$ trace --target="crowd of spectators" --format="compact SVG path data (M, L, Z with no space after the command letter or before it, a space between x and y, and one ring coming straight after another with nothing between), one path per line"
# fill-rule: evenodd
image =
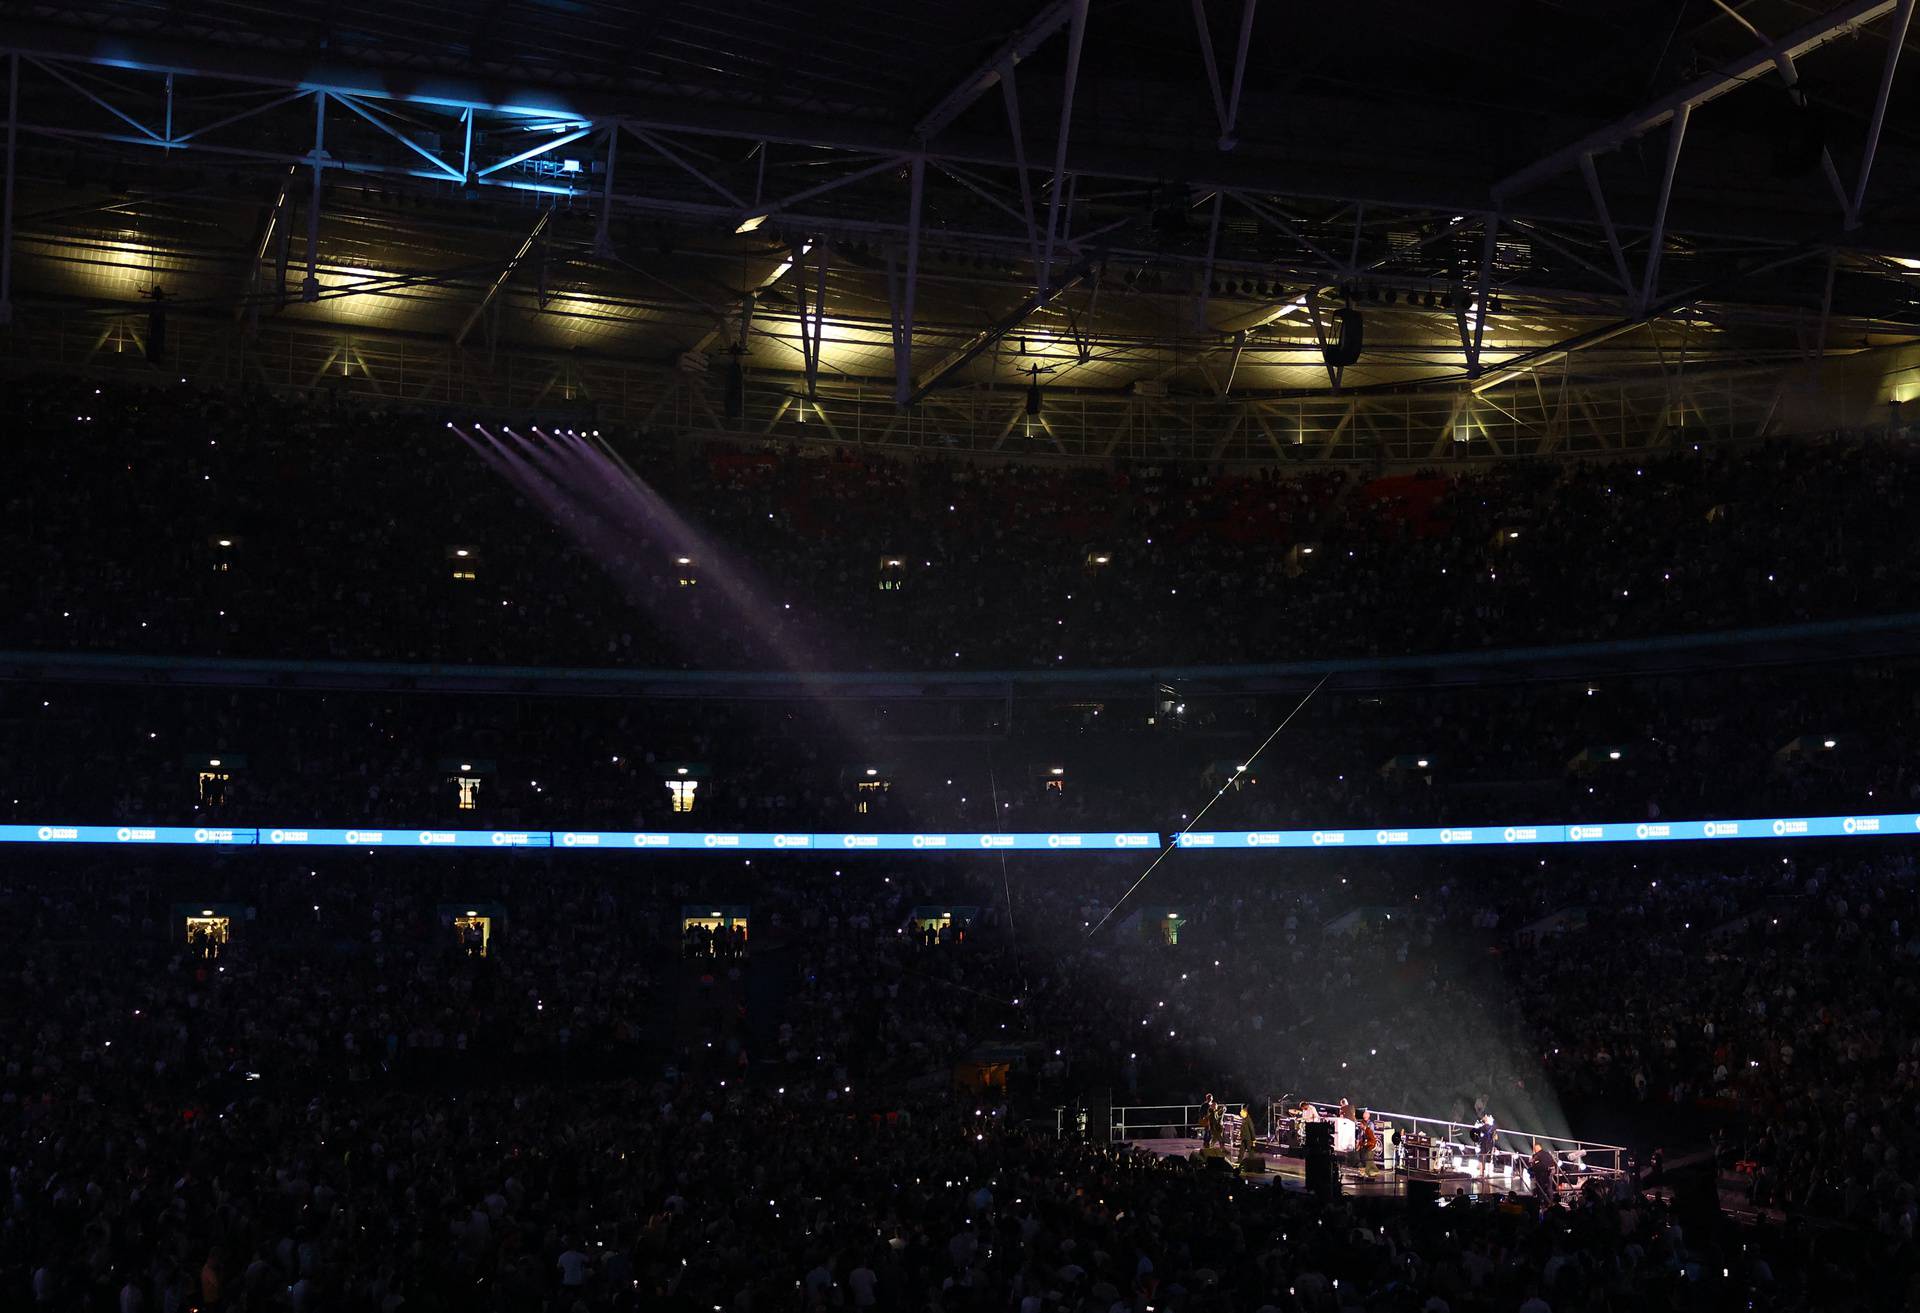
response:
M472 444L474 429L441 416L344 410L251 394L103 385L53 377L16 383L0 403L10 436L0 550L32 589L0 618L0 646L244 657L652 667L1014 668L1181 664L1406 653L1678 632L1892 612L1917 604L1910 572L1900 570L1916 455L1898 441L1845 437L1695 449L1606 463L1529 462L1420 474L908 461L844 450L713 447L606 432L655 507L590 540L568 535L550 499L507 482Z
M1088 934L1137 872L1125 863L979 865L678 861L643 878L513 854L458 868L435 854L293 856L161 854L132 870L126 854L36 853L0 882L10 988L0 993L0 1154L12 1182L0 1221L0 1284L10 1305L102 1309L721 1308L1400 1309L1623 1308L1650 1297L1669 1307L1900 1307L1910 1288L1920 1107L1914 869L1906 855L1768 851L1732 865L1724 852L1651 863L1615 854L1351 863L1323 853L1276 872L1244 860L1171 868ZM1423 1214L1367 1201L1333 1204L1055 1136L1057 1106L1195 1101L1204 1088L1237 1102L1305 1095L1462 1120L1484 1109L1520 1131L1610 1131L1640 1155L1697 1125L1757 1209L1788 1223L1737 1228L1702 1209L1609 1191L1551 1212L1462 1201ZM714 901L749 909L752 956L681 962L682 913ZM210 902L235 913L233 938L213 956L182 941L181 917ZM479 901L499 918L485 957L451 932L445 912ZM911 933L910 911L966 904L967 932L929 943ZM955 1079L982 1056L1014 1068L1004 1088ZM1183 920L1171 942L1157 922L1172 897Z
M1151 690L1101 702L900 700L760 703L691 699L619 700L17 684L1 688L0 818L24 822L599 829L786 830L1180 830L1218 791L1204 828L1456 825L1920 811L1920 776L1908 751L1917 718L1909 662L1884 660L1845 666L1395 691L1322 691L1256 761L1248 758L1298 699L1197 695L1180 704Z
M1894 1308L1920 1305L1920 891L1912 852L1893 839L1610 848L1204 854L1010 857L46 849L0 852L0 1307L116 1313L885 1309L909 1313L1263 1313ZM173 655L700 667L1066 667L1432 651L1866 615L1914 604L1902 558L1911 454L1864 437L1670 452L1653 459L1399 475L969 464L607 438L660 509L607 549L551 498L509 483L447 417L306 409L272 397L37 380L12 387L0 547L28 588L0 618L0 647ZM1885 812L1920 808L1909 663L1879 657L1855 664L1318 695L1255 757L1296 699L1163 688L1097 698L621 699L11 683L0 694L0 818L33 821L617 829L1070 830L1225 828ZM1237 1105L1306 1097L1628 1145L1633 1175L1544 1210L1522 1200L1327 1200L1109 1142L1099 1108L1194 1103L1208 1090ZM188 937L192 917L225 918L225 936ZM1644 1168L1700 1150L1691 1174Z

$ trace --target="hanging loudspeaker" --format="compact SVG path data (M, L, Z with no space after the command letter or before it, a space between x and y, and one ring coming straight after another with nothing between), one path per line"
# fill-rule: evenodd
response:
M739 360L736 356L729 363L726 373L724 399L724 411L727 419L736 420L743 417L745 408L745 393L744 370Z
M1349 307L1334 311L1332 316L1335 332L1335 337L1324 346L1323 353L1327 364L1334 367L1345 367L1356 363L1363 350L1364 333L1362 315L1358 310Z
M145 350L146 357L150 362L163 362L167 354L167 312L165 306L157 301L149 312Z

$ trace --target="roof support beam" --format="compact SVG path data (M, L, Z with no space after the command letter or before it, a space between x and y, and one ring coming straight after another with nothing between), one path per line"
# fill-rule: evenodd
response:
M1892 84L1914 12L1915 0L1901 0L1888 37L1888 47L1863 152L1860 170L1847 214L1846 226L1849 231L1858 227L1868 185L1883 126Z
M1223 132L1218 144L1221 150L1230 151L1238 144L1235 132L1256 8L1258 0L1243 0L1242 19L1233 76L1223 123Z
M171 144L168 138L140 121L67 75L53 64L41 59L34 59L36 66L112 116L131 127L151 144L164 145Z
M518 248L502 267L490 284L480 300L472 309L453 338L455 346L463 344L472 329L485 313L522 263L532 251L548 225L552 211L544 209Z
M1076 0L1049 0L1027 23L1006 39L998 49L948 93L914 125L913 135L924 143L944 129L1007 74L1013 66L1030 55L1067 22L1076 5Z
M1022 215L1031 251L1031 258L1037 284L1042 257L1021 119L1013 68L1010 63L1005 67L1001 81L1004 107L1014 151L1014 163L1019 185Z
M1687 288L1616 323L1572 336L1552 346L1530 351L1513 358L1493 374L1483 377L1471 386L1476 393L1499 387L1543 366L1561 361L1576 352L1611 341L1677 309L1690 305L1743 278L1760 275L1824 252L1825 247L1802 247L1792 252L1748 265L1736 274L1711 284L1700 284Z
M1199 282L1194 311L1194 328L1203 332L1207 329L1207 314L1214 273L1214 263L1225 196L1215 192L1211 209L1205 258L1199 276Z
M1223 93L1211 30L1203 0L1191 0L1200 43L1201 53L1220 130L1217 146L1222 151L1231 151L1237 144L1235 129L1257 0L1243 0L1242 16L1230 92Z
M302 284L302 300L308 302L318 301L320 294L318 275L318 240L325 160L325 109L329 93L322 91L314 95L315 115L313 144L310 156L312 174L307 217L307 234L308 268Z
M617 122L609 126L607 133L603 185L600 209L596 222L595 255L603 259L614 255L610 231L610 220L621 126Z
M1087 265L1081 265L1065 275L1055 287L1043 291L1037 290L1010 312L986 328L934 366L917 380L907 400L908 405L918 404L957 372L1005 339L1035 313L1085 280L1089 273Z
M770 218L821 195L906 163L911 157L905 154L890 154L852 172L828 180L790 196L770 201L758 202L755 212Z
M496 173L532 159L549 153L559 147L581 139L589 135L595 130L592 125L585 125L543 141L536 145L478 170L473 176L484 179ZM670 153L663 150L662 153L674 158ZM660 148L649 139L649 144L655 144L656 150Z
M364 107L353 96L336 94L335 99L384 133L416 153L450 179L456 181L464 181L464 175L430 151Z
M1480 372L1481 353L1491 296L1491 275L1500 221L1498 214L1490 212L1485 216L1485 230L1478 274L1472 336L1468 356L1468 372L1470 378L1477 378Z
M18 95L20 78L20 57L17 53L9 56L8 102L3 212L0 216L0 328L12 323L11 289L17 158Z
M1508 218L1506 224L1527 234L1529 238L1564 257L1603 281L1614 281L1619 275L1615 272L1610 272L1587 258L1568 244L1547 231L1540 224ZM1629 290L1628 285L1622 282L1622 290Z
M818 369L824 317L827 246L826 242L817 242L817 288L811 313L808 309L807 290L807 270L803 261L810 249L804 244L794 248L790 261L795 274L795 299L799 317L799 333L803 358L806 399L817 398Z
M1238 367L1245 349L1248 334L1244 329L1234 334L1233 352L1228 367L1224 383L1218 389L1218 395L1223 399L1230 393Z
M1268 205L1254 200L1242 192L1232 192L1233 197L1257 216L1279 228L1319 259L1329 273L1338 278L1344 278L1352 272L1325 249L1305 236L1291 221Z
M1340 440L1348 427L1359 413L1359 397L1354 397L1340 413L1340 421L1327 431L1327 442L1321 444L1321 461L1329 461L1340 444Z
M1492 193L1496 200L1523 193L1580 165L1582 157L1608 152L1669 122L1677 115L1713 101L1778 66L1780 59L1795 59L1895 9L1904 0L1849 0L1776 42L1739 57L1637 111L1494 183Z
M1066 66L1052 184L1050 188L1042 267L1037 281L1040 290L1044 293L1050 279L1057 232L1059 228L1060 199L1066 179L1066 161L1072 112L1089 5L1089 0L1070 0L1070 23Z
M1618 281L1623 292L1632 295L1634 283L1626 261L1618 230L1612 219L1601 183L1598 178L1591 152L1582 152L1579 165L1614 261Z
M911 357L914 333L921 219L924 190L925 156L915 156L911 166L907 245L903 278L895 279L892 252L888 256L889 282L893 312L893 351L895 371L895 401L900 406L908 406L913 389L911 385Z
M284 229L288 214L291 189L297 173L297 167L289 166L282 178L273 203L264 222L259 240L255 244L243 290L243 301L233 310L236 321L251 312L257 323L258 305L256 298L259 289L260 267L277 231L284 237Z
M185 145L201 135L219 130L232 124L270 111L288 103L313 93L306 90L293 90L266 102L170 137L170 144L177 146Z
M1683 104L1672 116L1662 178L1651 229L1643 282L1636 305L1643 308L1651 303L1658 285L1658 276L1663 253L1666 226L1675 175L1692 107Z

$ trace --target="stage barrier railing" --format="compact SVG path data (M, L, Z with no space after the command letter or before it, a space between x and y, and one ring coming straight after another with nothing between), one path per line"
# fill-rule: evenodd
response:
M1162 1138L1144 1133L1172 1129L1174 1139L1196 1134L1204 1104L1162 1105L1115 1105L1112 1110L1111 1140L1119 1142L1142 1138Z

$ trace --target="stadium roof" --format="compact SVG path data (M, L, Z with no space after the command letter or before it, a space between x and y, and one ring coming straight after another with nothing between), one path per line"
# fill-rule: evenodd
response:
M10 292L23 353L66 361L141 342L156 291L165 295L178 353L300 384L340 370L399 398L482 404L511 356L526 386L503 388L501 405L581 400L635 416L775 433L811 415L906 425L1034 437L1023 388L1043 384L1063 426L1074 404L1121 422L1114 400L1221 435L1215 453L1252 440L1279 449L1290 400L1297 439L1337 446L1403 412L1448 438L1475 397L1533 396L1508 445L1556 411L1544 389L1617 390L1621 434L1673 424L1675 378L1769 377L1810 357L1908 341L1920 333L1920 75L1896 57L1911 40L1912 0L1591 3L1581 0L1302 6L1236 0L975 0L891 5L733 0L331 3L300 14L247 2L0 3L18 147ZM1349 305L1365 320L1359 359L1330 368L1324 350ZM1758 385L1716 417L1728 429L1762 427ZM735 349L752 397L736 417L721 381ZM1611 421L1557 442L1601 444Z

